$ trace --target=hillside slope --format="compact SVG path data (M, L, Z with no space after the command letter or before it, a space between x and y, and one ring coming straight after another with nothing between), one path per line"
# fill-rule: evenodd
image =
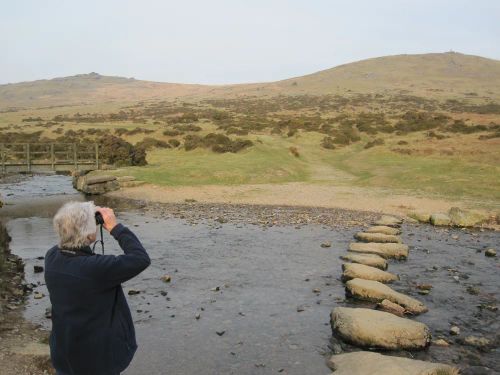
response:
M500 61L481 57L450 52L415 55L400 55L375 58L347 64L308 75L275 82L231 85L202 85L153 82L119 77L102 76L96 73L85 74L68 77L12 84L0 85L0 109L12 107L33 107L76 104L87 104L110 101L131 102L155 98L170 99L178 97L187 99L243 96L248 95L291 95L310 94L314 95L376 92L395 93L403 92L411 95L441 98L460 97L469 95L495 100L500 100Z

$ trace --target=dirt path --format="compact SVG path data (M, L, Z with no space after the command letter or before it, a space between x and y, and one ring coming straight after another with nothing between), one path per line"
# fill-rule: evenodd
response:
M285 206L300 206L334 208L339 208L405 215L409 212L416 209L429 212L444 212L454 206L463 207L468 205L462 201L456 201L434 198L418 197L405 194L397 194L391 191L382 189L341 186L328 184L286 183L288 184L265 184L228 186L220 185L190 186L174 187L150 185L150 184L124 189L109 193L110 196L166 203L181 203L187 200L193 200L203 203L218 203L251 204Z

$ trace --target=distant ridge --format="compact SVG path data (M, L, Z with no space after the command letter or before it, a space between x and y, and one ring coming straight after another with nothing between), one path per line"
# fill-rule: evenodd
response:
M138 80L131 78L104 76L95 72L51 79L0 85L0 109L12 107L35 107L55 105L88 104L111 101L128 102L152 99L167 99L182 98L186 99L209 98L228 98L249 95L313 95L363 93L403 93L419 96L447 97L454 96L461 97L468 92L492 100L500 100L500 61L492 59L453 52L412 55L399 55L373 58L343 65L311 74L275 82L227 85L205 85L166 83Z

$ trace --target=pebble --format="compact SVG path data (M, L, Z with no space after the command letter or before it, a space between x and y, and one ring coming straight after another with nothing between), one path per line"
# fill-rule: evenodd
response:
M223 336L225 334L225 330L220 330L222 331L216 331L216 334L219 336Z
M460 333L460 328L457 326L452 326L449 331L451 335L459 335Z
M131 289L128 291L128 295L135 295L140 294L140 291L139 290Z
M331 245L331 242L327 241L320 244L322 245L319 245L323 248L327 248L331 247L332 243Z
M433 341L432 340L432 344L436 346L446 347L450 346L450 343L449 343L445 340L441 338Z
M34 266L34 273L40 273L44 271L44 267L43 266L35 265Z
M201 314L199 313L198 312L195 316L195 319L198 320L201 318Z
M162 281L167 283L171 282L171 276L169 275L164 275L161 279Z
M490 257L495 257L496 255L496 250L491 248L490 248L485 251L485 256Z
M34 299L40 299L44 297L44 294L39 292L35 292L34 295Z

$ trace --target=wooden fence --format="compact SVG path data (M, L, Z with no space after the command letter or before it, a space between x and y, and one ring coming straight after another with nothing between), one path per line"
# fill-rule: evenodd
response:
M98 144L55 143L0 143L0 150L1 172L4 174L10 172L16 172L59 171L88 170L99 169L99 149Z

